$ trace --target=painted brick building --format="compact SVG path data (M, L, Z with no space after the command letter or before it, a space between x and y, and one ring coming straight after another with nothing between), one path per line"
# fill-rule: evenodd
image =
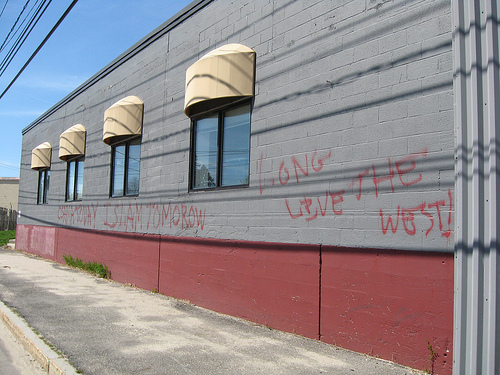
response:
M17 248L61 262L64 254L107 264L113 279L186 300L211 309L421 369L432 367L439 374L497 371L496 284L496 183L498 91L498 3L494 1L340 1L200 0L193 3L104 68L23 131ZM439 356L430 364L429 344ZM479 156L482 146L489 147L487 157Z
M19 182L19 178L15 177L0 177L0 207L5 207L3 208L17 210L18 204Z

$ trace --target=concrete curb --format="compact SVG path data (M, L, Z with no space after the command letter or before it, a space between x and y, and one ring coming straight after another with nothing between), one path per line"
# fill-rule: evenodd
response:
M11 250L15 250L15 239L11 239L7 244L3 246L5 248Z
M69 363L67 359L50 348L28 325L22 318L17 315L0 300L0 321L4 322L18 340L22 343L25 348L40 364L47 372L50 375L74 375L78 374L77 370Z

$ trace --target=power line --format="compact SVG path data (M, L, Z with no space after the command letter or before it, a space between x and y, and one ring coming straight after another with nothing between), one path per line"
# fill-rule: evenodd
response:
M10 37L11 32L12 34L13 28L6 37L1 46L0 47L0 52L5 48L6 44L8 44L21 28L24 23L31 13L37 4L38 2L38 0L33 4L33 5L26 16L25 16L23 20L17 29L15 30L14 35L11 36ZM24 11L24 8L23 11L22 10L21 15ZM27 28L28 27L25 27L25 31ZM14 29L15 25L15 23L13 27Z
M52 0L50 0L43 10L40 9L46 4L46 0L44 0L39 6L35 13L31 18L28 23L11 48L0 64L0 76L2 76L25 41L35 26L38 22ZM28 14L23 21L23 22L28 18L29 14ZM31 12L36 4L33 7L30 11Z
M6 1L3 7L1 12L0 13L0 17L1 17L7 5L9 0L6 0Z
M7 35L4 41L0 47L0 51L2 50L10 35L13 31L16 25L20 18L30 1L31 0L27 0L27 1L24 6L16 20L13 25L11 29Z
M21 34L17 39L14 45L12 46L7 55L0 64L0 76L2 76L12 61L15 56L30 34L50 4L52 0L47 1L45 0L40 3L38 8L35 13L31 18ZM29 14L28 14L23 22L28 18ZM44 9L41 8L45 5ZM35 4L32 9L33 9L36 4Z
M18 167L16 167L6 163L0 162L0 167L7 168L14 170L19 171L20 168Z
M14 78L0 96L0 100L14 83L33 59L50 37L74 6L78 0L73 0L73 1L66 10L63 15L62 15L54 26L47 35L34 52L20 70Z

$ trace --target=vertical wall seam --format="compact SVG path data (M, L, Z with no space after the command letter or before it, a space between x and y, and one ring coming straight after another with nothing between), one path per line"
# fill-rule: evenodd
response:
M57 263L59 259L59 245L60 241L59 240L60 232L60 228L55 227L54 244L54 259Z
M321 317L322 309L322 246L320 243L319 248L319 262L318 293L318 340L322 341Z
M159 294L160 291L160 273L161 255L161 245L162 237L163 236L159 235L158 240L158 256L157 275L157 282L156 289Z

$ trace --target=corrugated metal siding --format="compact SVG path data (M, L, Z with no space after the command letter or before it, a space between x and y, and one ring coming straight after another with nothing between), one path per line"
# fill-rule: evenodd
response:
M455 291L454 374L496 374L500 373L499 358L500 351L498 325L499 312L498 285L500 280L498 274L498 250L499 216L498 198L499 164L499 121L500 115L499 51L498 0L466 0L453 2L455 67L454 83L457 145L456 178L457 223L456 234Z

